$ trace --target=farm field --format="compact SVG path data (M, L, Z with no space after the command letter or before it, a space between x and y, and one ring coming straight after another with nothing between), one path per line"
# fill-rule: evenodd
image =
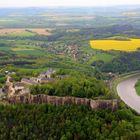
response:
M36 33L29 32L29 31L25 29L19 28L15 29L17 28L13 29L15 28L5 28L3 29L4 28L0 29L0 36L34 36L35 34Z
M51 35L51 31L53 31L53 29L49 28L48 29L42 28L37 28L33 29L29 29L29 31L32 31L30 32L35 33L39 35L47 35L45 36Z
M100 61L108 62L112 60L115 56L113 54L109 54L102 52L96 52L96 55L93 56L88 63L90 64L96 61L102 60Z
M38 56L45 55L45 51L42 49L38 47L31 45L23 45L19 43L13 46L11 46L7 44L7 46L0 46L0 50L1 52L4 51L10 52L9 51L15 54L23 55L27 55Z
M0 19L0 22L11 22L16 20L4 19Z
M140 39L132 39L128 40L91 40L90 43L91 47L95 49L106 50L104 51L111 50L124 51L128 52L135 51L139 48L140 48Z
M8 36L6 35L11 36L27 36L42 35L47 35L45 36L50 35L51 35L51 31L54 29L37 28L30 29L18 28L1 28L0 31L0 36Z

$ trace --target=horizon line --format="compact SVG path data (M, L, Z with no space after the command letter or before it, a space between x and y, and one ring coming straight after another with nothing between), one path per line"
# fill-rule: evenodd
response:
M61 7L66 8L87 8L85 7L89 8L88 7L94 8L97 7L95 8L109 7L115 7L122 6L120 7L125 6L123 7L127 6L125 7L132 6L139 7L140 5L140 4L116 4L118 5L114 4L115 5L111 4L113 5L95 5L89 6L91 5L87 6L89 5L85 6L78 5L80 6L76 5L72 6L67 6L61 5L63 6L59 5L61 6L0 6L0 8L57 8Z

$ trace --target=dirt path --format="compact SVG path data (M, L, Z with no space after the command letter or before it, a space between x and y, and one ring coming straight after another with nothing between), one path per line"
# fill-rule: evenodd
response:
M138 96L135 89L135 85L138 80L139 78L140 80L140 75L138 76L131 77L125 80L118 84L117 89L118 94L123 101L130 107L136 111L136 112L140 114L140 96Z

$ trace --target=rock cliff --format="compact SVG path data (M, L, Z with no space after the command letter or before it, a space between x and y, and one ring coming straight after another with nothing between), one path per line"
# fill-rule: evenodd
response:
M15 96L8 98L9 103L13 103L11 104L18 103L35 104L50 104L58 106L59 105L69 105L73 104L78 105L83 105L88 107L94 110L99 109L104 109L108 108L113 110L111 111L115 111L117 109L118 105L118 104L117 100L95 100L84 98L68 97L69 96L65 97L50 96L44 95L35 95L27 94L29 95L24 96L26 95Z
M5 86L3 88L3 92L7 94L8 97L14 96L15 94L15 90L14 85L12 81L12 78L9 76L7 76L7 80Z

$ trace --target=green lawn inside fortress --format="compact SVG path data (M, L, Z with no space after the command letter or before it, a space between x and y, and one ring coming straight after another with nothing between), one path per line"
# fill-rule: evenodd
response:
M136 83L135 88L137 93L140 97L140 80Z

